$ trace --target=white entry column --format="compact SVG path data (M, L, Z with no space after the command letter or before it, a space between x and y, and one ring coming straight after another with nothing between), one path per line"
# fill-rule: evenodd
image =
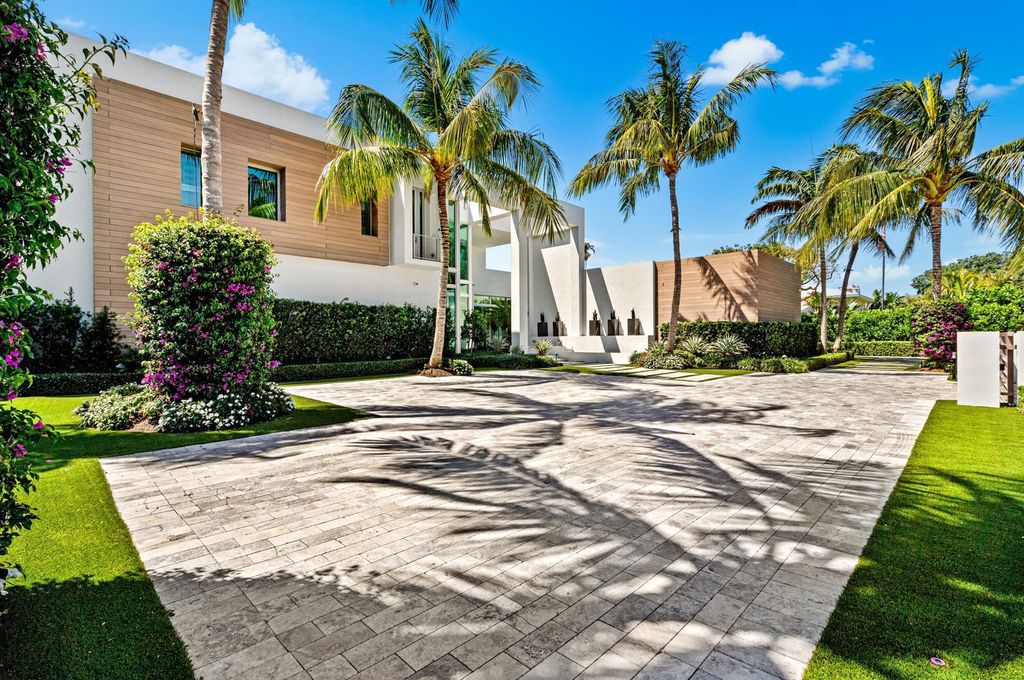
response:
M530 233L520 211L514 211L511 215L510 241L511 245L511 345L526 350L529 345L529 333L530 269Z

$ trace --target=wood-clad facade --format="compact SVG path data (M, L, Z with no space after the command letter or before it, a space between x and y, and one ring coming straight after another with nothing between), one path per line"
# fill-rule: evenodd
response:
M679 314L683 320L773 321L798 321L800 317L800 271L795 265L761 251L753 250L684 259L682 265L682 290ZM673 280L673 261L656 262L656 307L658 325L670 320Z
M134 227L170 209L176 215L196 210L182 204L181 150L195 149L200 139L193 125L192 103L115 80L97 81L98 110L93 114L93 159L95 163L93 213L94 307L107 307L120 314L131 310L123 263ZM376 236L362 235L360 207L334 209L322 225L314 220L315 183L325 163L332 157L332 149L322 141L225 113L222 119L224 212L237 215L239 223L256 228L273 244L276 253L373 265L388 265L390 258L389 201L382 201L378 207ZM248 165L277 169L281 176L282 220L273 220L248 216Z

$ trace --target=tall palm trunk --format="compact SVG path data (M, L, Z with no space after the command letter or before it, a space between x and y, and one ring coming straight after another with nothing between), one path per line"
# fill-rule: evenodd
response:
M827 254L825 248L821 248L820 253L819 275L820 283L820 342L823 353L828 351L828 310L827 287Z
M855 242L851 245L848 263L845 270L840 293L838 309L837 331L837 335L833 345L833 350L838 351L842 347L847 307L847 289L852 270L859 248L859 242Z
M228 0L213 0L212 5L209 41L206 58L206 66L202 98L202 126L201 171L202 203L205 211L212 213L222 212L223 206L221 174L221 116L222 78L226 38L229 16Z
M932 249L932 298L937 301L941 298L942 288L941 239L942 223L942 204L932 204L929 206L930 214L930 225Z
M681 270L680 233L677 198L676 193L676 174L668 174L670 199L673 247L673 290L666 350L670 353L674 351L677 341L679 310L681 299Z
M441 239L440 246L440 263L438 301L435 316L435 325L433 343L428 368L439 369L441 365L445 343L447 294L448 288L450 238L449 222L447 211L447 195L446 180L437 179L439 226Z

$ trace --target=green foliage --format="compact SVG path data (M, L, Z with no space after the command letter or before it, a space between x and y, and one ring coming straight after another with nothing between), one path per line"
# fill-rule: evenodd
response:
M805 356L813 354L818 346L818 329L816 323L802 322L744 322L722 321L679 322L679 336L684 338L696 335L708 342L713 342L720 337L726 335L734 336L747 345L750 355L756 357L785 355L794 356ZM661 337L667 337L668 324L661 324L660 329Z
M911 341L881 340L875 341L864 341L850 342L846 343L847 348L856 355L867 356L906 357L911 357L916 356L914 349L914 343Z
M68 292L68 298L34 306L22 312L19 319L25 326L32 339L32 358L27 365L36 374L59 372L112 372L127 350L122 341L122 335L115 323L114 316L106 307L94 314L85 313Z
M429 355L433 338L434 310L407 305L363 305L346 301L325 303L291 300L275 300L273 307L278 332L275 348L275 358L285 364L330 363L425 357ZM449 319L449 336L453 326Z
M737 361L737 368L744 370L777 373L805 373L845 362L852 358L852 353L843 351L804 358L784 357L774 357L760 358L748 357Z
M945 300L940 300L921 304L913 310L911 321L911 329L915 355L922 356L933 365L943 368L952 366L956 343L957 332L972 329L966 305L961 302Z
M550 340L542 339L538 339L533 342L534 348L540 356L547 356L548 352L553 348L553 344Z
M69 197L73 187L65 175L81 139L80 122L95 102L90 73L100 72L92 62L100 54L111 58L127 45L120 37L110 44L101 36L101 44L74 58L64 55L67 34L45 18L34 0L0 0L0 203L0 399L7 403L0 404L0 559L6 554L13 538L30 527L35 516L25 499L38 478L25 456L53 431L34 414L9 404L30 381L25 360L32 357L31 340L19 318L46 296L27 281L25 270L45 266L74 232L56 220L56 203Z
M973 330L1012 332L1024 330L1024 286L1012 285L1003 285L998 287L970 289L964 299Z
M243 227L219 215L209 215L203 220L191 216L170 217L137 226L124 264L137 311L132 321L146 364L143 382L160 395L175 402L182 399L212 400L230 392L259 390L270 380L274 322L271 313L271 269L275 259L270 245L255 230Z
M910 319L913 307L907 306L899 306L885 309L857 309L851 310L847 313L844 336L844 340L848 342L877 341L909 341L911 334Z
M514 370L519 370L535 368L543 368L557 365L557 360L553 357L543 356L510 351L509 353L497 353L473 352L460 355L477 368L494 368Z
M511 332L511 300L507 298L489 298L486 303L476 305L465 317L462 329L462 336L464 340L469 339L472 347L480 350L487 349L495 351L507 349Z
M463 359L447 359L444 364L444 368L455 375L462 376L470 376L474 374L474 367L467 361Z
M944 265L943 271L964 270L985 275L992 275L1006 270L1009 257L1005 254L994 252L980 255L974 255L959 259ZM929 291L932 283L932 270L928 269L914 277L911 281L911 285L920 296ZM1024 274L1018 276L1017 283L1024 284Z
M393 374L410 373L424 366L425 358L409 358L371 361L289 365L281 366L275 369L274 376L278 382L296 382Z
M143 372L131 371L120 372L47 373L33 376L32 384L21 391L24 396L51 396L96 394L115 386L141 382Z
M85 402L81 406L74 410L74 414L79 417L83 427L101 430L120 430L129 429L139 422L155 422L160 416L162 402L158 395L139 384L127 384L112 388Z

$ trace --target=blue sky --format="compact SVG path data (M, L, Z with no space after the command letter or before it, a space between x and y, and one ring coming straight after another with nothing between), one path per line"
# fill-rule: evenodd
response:
M892 79L915 79L944 67L954 49L966 48L981 57L974 96L992 103L977 142L979 150L1024 135L1024 65L1019 27L1024 21L1024 3L975 1L965 13L963 3L933 0L925 13L912 2L862 2L828 13L819 2L741 2L705 4L699 12L677 1L623 3L614 0L493 2L466 0L446 35L460 53L485 45L532 66L544 88L516 118L517 127L540 130L560 155L568 180L599 146L608 122L604 104L609 96L644 79L648 50L655 39L675 39L689 46L689 63L708 63L723 77L752 59L767 59L784 77L786 86L758 91L734 110L743 134L737 152L709 167L685 170L679 183L684 256L704 255L718 245L756 241L758 234L742 228L754 184L768 166L800 167L834 141L838 125L868 88ZM390 3L386 0L356 0L340 3L251 0L241 25L233 27L226 74L227 82L320 113L327 111L343 85L365 82L397 98L401 94L396 66L389 63L388 50L405 36L419 12L419 2ZM197 68L207 40L209 2L195 0L131 3L116 0L43 0L43 9L67 28L86 35L121 33L130 40L133 49L187 68ZM587 210L587 238L598 246L591 266L671 257L667 194L647 198L627 223L618 215L616 190L610 188L579 200ZM975 234L966 226L950 226L944 239L943 260L999 249L998 239ZM908 291L910 278L927 268L931 255L922 248L904 265L889 263L888 289ZM879 286L878 259L861 256L853 280L867 292Z

